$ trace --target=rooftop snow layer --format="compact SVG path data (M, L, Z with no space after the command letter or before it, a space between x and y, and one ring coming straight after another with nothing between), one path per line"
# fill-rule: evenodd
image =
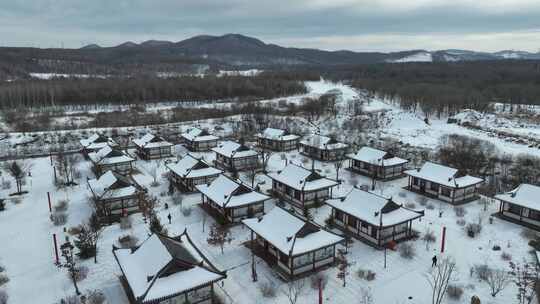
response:
M252 150L241 144L231 141L224 141L219 145L215 148L211 149L215 152L229 158L237 158L253 156L259 155L256 151Z
M196 187L199 191L221 207L236 207L248 205L253 203L262 202L271 198L254 190L246 185L239 183L224 175L221 175L208 185L197 185Z
M495 195L495 198L500 200L521 206L531 209L540 211L540 187L535 185L527 184L522 184L515 189L509 192L502 194Z
M420 169L416 169L410 170L405 171L406 174L415 177L431 181L439 184L445 186L453 188L461 188L470 186L484 182L483 179L467 175L460 177L456 177L458 169L453 168L442 165L429 162L426 162Z
M177 162L171 164L167 164L168 168L177 175L186 178L193 178L213 175L222 173L222 171L213 167L212 167L202 160L196 158L189 154L188 154Z
M278 181L295 189L305 191L309 191L321 189L336 186L338 183L325 177L321 176L317 173L302 167L294 164L288 164L285 168L277 173L269 173L268 176L274 180Z
M408 160L402 159L397 157L385 158L388 153L384 151L369 147L363 147L355 154L348 156L352 159L379 166L391 166L403 164L408 163Z

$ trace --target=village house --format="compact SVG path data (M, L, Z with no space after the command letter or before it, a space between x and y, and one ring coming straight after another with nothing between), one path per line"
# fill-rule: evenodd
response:
M274 151L289 151L297 149L299 144L300 136L292 134L289 134L287 130L276 129L272 128L267 128L261 133L257 134L257 143L260 149L266 149Z
M407 166L408 160L397 157L390 153L369 147L362 147L357 153L348 155L349 160L349 169L353 171L375 179L386 180L404 176L404 172Z
M287 201L296 207L301 208L307 208L315 206L318 204L322 205L324 201L331 196L332 188L338 184L336 181L323 177L314 170L309 170L301 166L290 163L282 170L275 173L269 173L268 175L272 180L272 190L273 194Z
M483 179L463 174L457 169L434 163L426 162L420 169L406 170L404 174L408 175L408 185L407 189L416 192L453 204L462 204L476 199L479 185L483 183Z
M172 156L172 150L173 144L165 140L163 137L154 135L150 133L148 133L141 138L132 140L137 150L137 154L143 159L147 160L152 159L156 159L170 157Z
M194 152L200 152L209 151L213 148L217 146L219 138L211 134L205 129L191 128L186 132L181 134L181 140L187 149Z
M519 224L538 230L540 230L540 187L529 184L521 184L515 189L506 193L496 195L495 198L500 201L498 213L500 217Z
M291 280L333 265L336 260L336 245L344 241L342 237L325 230L321 227L314 223L305 221L279 207L274 207L269 213L260 218L244 219L243 223L251 230L251 240L249 246L254 253L262 258L286 280Z
M122 274L120 279L130 303L135 304L169 304L176 303L207 304L218 303L214 291L214 284L226 278L226 273L217 269L202 253L192 241L185 230L180 236L170 237L159 234L153 234L137 247L133 249L129 248L124 249L113 246L113 254Z
M270 198L237 180L232 179L224 175L221 175L209 184L197 185L196 188L201 194L202 198L202 207L212 215L223 223L237 223L246 218L255 217L264 214L264 202Z
M132 213L140 212L143 206L141 206L145 192L143 188L132 178L109 171L96 179L91 179L87 180L88 187L91 193L97 214L102 220L111 222Z
M305 138L300 142L300 147L301 153L311 158L316 159L322 161L334 161L341 160L345 158L348 150L349 149L349 145L339 142L333 138L316 134Z
M195 185L208 184L215 180L222 172L222 171L211 166L205 162L202 158L198 158L190 154L188 154L176 163L170 163L166 165L169 170L169 179L172 184L174 184L177 189L183 192L193 192L197 191Z
M100 175L110 170L120 174L127 174L131 173L135 159L130 156L126 153L118 149L109 146L105 146L105 147L96 152L89 153L88 157L93 164L93 170L96 175Z
M224 141L219 145L215 148L211 149L216 153L215 166L224 170L235 171L239 171L253 169L259 167L259 154L255 151L251 149L243 144L230 141Z
M85 157L88 157L88 153L96 152L101 149L107 146L115 147L119 145L111 138L107 137L100 133L96 133L88 138L79 140L82 147L81 150Z
M345 197L327 200L325 203L332 207L331 217L335 226L346 233L350 233L369 244L379 248L383 247L391 242L397 242L409 239L415 235L412 228L413 221L424 216L424 211L415 211L402 206L402 204L398 204L391 199L366 191L354 187Z

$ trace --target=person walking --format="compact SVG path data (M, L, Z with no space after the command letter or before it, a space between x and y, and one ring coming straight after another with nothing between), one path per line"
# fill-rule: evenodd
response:
M170 213L169 213L167 217L169 222L170 225L171 223L172 217Z
M432 267L433 267L437 266L437 257L435 254L432 259Z

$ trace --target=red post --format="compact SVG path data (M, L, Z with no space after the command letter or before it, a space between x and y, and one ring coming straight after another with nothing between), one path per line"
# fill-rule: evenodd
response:
M50 192L47 192L47 196L48 200L49 211L52 212L52 205L51 201Z
M442 236L441 249L441 253L444 253L445 247L446 230L446 228L447 227L443 226Z
M323 298L322 283L322 279L319 279L318 285L319 293L319 304L323 304Z
M56 234L53 234L53 241L54 245L55 253L56 264L59 264L59 258L57 242Z

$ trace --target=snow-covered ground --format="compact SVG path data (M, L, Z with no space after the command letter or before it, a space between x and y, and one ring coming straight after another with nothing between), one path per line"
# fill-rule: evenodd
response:
M472 265L486 263L495 268L508 269L508 262L500 258L503 251L512 256L513 261L531 260L530 247L521 235L522 227L495 218L489 225L489 216L497 210L497 204L490 204L486 211L476 201L466 205L465 221L469 223L482 219L484 229L475 240L467 237L452 207L429 198L425 218L414 223L414 229L422 233L429 229L435 232L438 240L427 249L422 241L415 241L416 256L410 260L401 257L398 252L388 251L386 269L383 265L384 253L355 240L347 256L351 265L346 287L342 287L335 267L322 272L330 279L324 291L325 303L358 303L363 288L371 289L375 304L430 304L430 290L424 274L430 269L432 255L452 257L457 262L458 270L454 283L464 288L463 301L445 300L447 304L465 303L473 295L479 295L483 303L515 303L516 287L511 284L495 298L490 296L487 284L470 275ZM10 189L0 190L0 197L7 198L7 210L0 213L0 264L5 266L10 282L3 286L9 294L11 303L53 303L60 298L73 293L73 287L64 269L59 269L53 264L54 256L51 234L56 233L63 242L65 234L62 227L55 227L50 221L47 203L47 191L55 203L64 198L69 200L67 228L78 225L90 215L86 177L93 177L87 161L80 163L80 185L58 190L53 184L53 169L48 158L27 159L33 166L24 188L29 191L17 203L9 195L14 189L14 180ZM186 228L201 249L220 268L229 271L224 286L216 290L225 303L289 303L284 293L286 286L264 262L257 258L258 283L252 283L250 275L250 253L243 243L249 239L248 229L238 226L233 228L233 241L226 245L223 255L218 247L208 246L206 239L213 220L196 205L200 202L200 194L185 195L182 208L191 207L192 213L187 217L167 193L168 184L161 174L165 172L164 161L137 161L135 178L160 200L159 215L171 234L180 233ZM375 97L367 99L349 86L322 81L307 83L310 93L286 98L287 103L299 103L303 97L318 96L329 91L339 91L338 107L342 110L349 101L364 102L364 110L376 114L382 127L375 132L382 137L391 137L408 144L434 149L442 135L454 133L478 137L494 143L502 152L511 154L528 153L540 156L540 149L490 136L485 132L446 122L446 118L437 119L431 118L428 125L420 114L404 111L387 101ZM141 215L132 215L132 229L122 230L117 223L106 228L100 241L97 265L91 260L80 262L90 270L87 278L80 283L81 290L100 289L105 293L110 303L128 304L118 278L120 272L110 250L118 238L129 233L137 236L141 242L148 236L148 229ZM414 203L416 208L426 209L418 203L418 195L404 190L406 178L378 184L375 191L405 203ZM281 170L287 161L310 164L297 151L283 154L277 153L271 157L268 168L271 172ZM347 193L354 184L370 184L370 179L345 171L340 171L341 185L333 191L335 196ZM342 112L338 117L320 121L317 127L323 132L339 128L350 117ZM315 303L318 293L309 287L308 281L298 303ZM267 281L277 287L276 298L263 298L259 286ZM313 211L314 219L322 225L331 211L326 205ZM316 168L332 179L336 176L333 164L316 162ZM355 274L360 268L376 272L376 280L368 282ZM447 227L447 246L444 254L439 253L441 227ZM261 173L257 178L264 192L271 188L271 180ZM12 133L9 142L32 139L31 134ZM153 167L158 167L160 186L151 186ZM216 125L225 126L218 119L197 122L212 129ZM201 153L209 161L213 160L213 153ZM138 128L120 128L120 132L132 132ZM172 216L172 223L168 224L166 217L169 212ZM266 207L267 211L275 206L271 200ZM492 251L494 245L501 246L501 251ZM8 174L1 174L0 179L9 180ZM263 102L279 103L280 98ZM186 151L177 146L178 154ZM224 133L231 130L226 123ZM10 149L10 145L3 145L1 149ZM164 208L166 202L170 207L168 211ZM305 124L314 131L315 126ZM249 181L242 173L240 178ZM345 138L352 134L341 134Z
M498 209L496 204L489 204L487 212L475 201L464 206L467 212L464 218L467 222L475 222L482 218L483 229L479 237L472 239L467 237L463 228L455 222L459 219L449 205L430 198L427 204L432 206L421 221L414 222L414 228L423 234L428 229L435 232L438 240L428 248L421 240L414 242L416 256L411 259L402 258L397 251L387 251L387 268L384 268L384 253L356 240L349 249L347 257L351 265L346 287L342 287L335 267L322 271L330 280L323 293L327 303L356 303L361 294L361 288L369 288L376 303L405 303L430 304L430 289L424 274L430 269L432 256L451 257L457 262L458 270L454 283L464 288L463 300L479 294L483 303L514 303L516 288L511 284L495 298L490 297L488 285L469 275L472 265L488 263L492 267L508 269L508 262L501 258L502 252L510 254L515 262L532 258L526 240L520 236L522 227L497 219L489 225L489 216ZM82 175L79 186L58 190L52 183L53 170L48 158L32 159L32 177L28 178L25 188L29 193L21 197L21 202L17 204L8 201L7 211L0 212L0 264L5 265L10 281L5 287L10 296L11 303L35 303L37 297L40 303L52 303L62 297L73 293L73 287L64 269L59 269L53 264L54 254L51 235L56 232L60 241L64 241L63 227L55 227L49 219L46 193L50 192L54 203L63 198L69 200L67 227L75 226L88 217L91 211L88 202L88 190L85 184L86 176L92 176L87 161L80 164ZM159 215L171 234L181 233L185 228L203 251L219 268L229 270L223 288L218 288L218 293L225 303L289 303L285 295L286 284L261 260L257 258L258 283L253 283L249 274L250 266L250 253L243 243L249 239L248 229L238 225L232 229L233 241L225 246L225 252L221 254L219 247L210 247L206 241L210 226L213 222L197 205L200 201L200 194L185 195L182 208L192 207L190 216L186 216L166 193L168 184L161 176L159 187L151 187L152 177L150 173L156 166L160 174L165 172L164 161L138 161L136 165L140 173L134 176L136 180L149 189L150 193L160 198ZM107 227L99 244L100 248L97 265L90 260L80 262L90 270L87 278L80 282L81 290L99 289L106 293L109 303L128 304L127 299L117 277L120 273L111 251L112 246L120 236L130 233L143 240L148 236L148 229L141 215L132 215L133 227L124 231L117 224ZM388 196L393 196L398 201L416 204L415 208L425 209L417 203L417 195L402 189L407 179L400 179L395 181L377 184L375 192ZM369 179L343 170L340 175L344 182L334 191L335 197L347 193L355 183L370 184ZM295 152L285 153L285 157L275 153L269 163L269 171L281 170L287 160L301 164L304 157ZM317 291L310 288L309 278L298 303L313 303L317 298ZM258 285L265 282L273 284L277 289L275 298L263 298ZM322 225L331 211L325 206L313 211L314 219ZM327 163L316 162L316 168L329 177L335 177L334 165ZM356 273L360 268L376 272L376 279L370 282L360 279ZM442 227L447 227L447 240L445 254L439 254ZM271 187L269 177L260 174L257 178L264 192ZM4 198L13 191L13 187L0 193ZM208 161L214 159L211 153L202 153ZM168 225L166 217L169 212L172 216L172 223ZM500 245L502 251L492 251L493 245ZM267 211L275 206L272 200L266 206ZM448 300L444 303L463 303ZM164 209L165 203L169 204L169 210ZM247 183L248 177L240 175Z

